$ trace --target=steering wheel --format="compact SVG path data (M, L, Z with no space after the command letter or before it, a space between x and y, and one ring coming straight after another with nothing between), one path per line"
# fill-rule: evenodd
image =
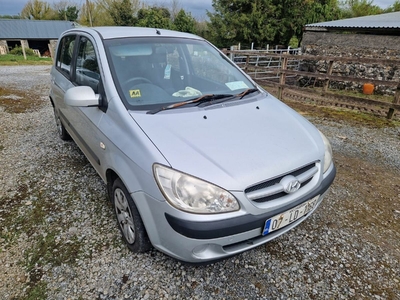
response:
M131 78L125 81L123 85L126 86L132 86L136 85L133 83L138 82L135 84L142 83L147 83L152 84L152 83L149 79L142 77L135 77Z

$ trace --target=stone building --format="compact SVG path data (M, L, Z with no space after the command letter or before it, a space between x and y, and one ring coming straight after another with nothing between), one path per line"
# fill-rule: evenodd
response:
M393 12L384 14L368 16L311 24L306 24L301 44L302 53L308 55L366 58L400 59L400 12ZM333 70L333 74L337 74L345 76L357 76L379 80L400 81L400 66L398 63L391 65L383 65L359 63L356 61L349 63L335 63ZM301 70L325 72L327 62L321 61L304 64ZM383 86L380 92L388 92ZM341 83L345 85L350 85L350 83Z
M45 20L10 19L0 19L0 54L7 54L9 51L17 46L22 46L33 49L34 51L42 56L50 56L56 45L58 38L63 31L79 26L77 23L67 21Z

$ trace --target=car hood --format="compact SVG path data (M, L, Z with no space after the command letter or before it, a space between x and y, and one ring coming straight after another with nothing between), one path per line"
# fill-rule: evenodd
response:
M173 168L211 182L229 190L242 190L251 185L277 176L323 158L324 148L322 139L316 128L310 123L291 109L271 96L264 96L262 100L227 102L205 108L191 107L182 108L165 111L153 115L131 111L131 115Z

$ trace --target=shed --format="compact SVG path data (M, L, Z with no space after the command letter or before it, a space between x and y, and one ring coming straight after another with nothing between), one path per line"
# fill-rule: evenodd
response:
M350 54L365 57L388 58L400 58L400 12L393 12L377 15L373 15L347 19L325 22L310 24L305 25L301 46L304 52L310 54L327 55L327 54L347 56Z
M12 49L23 44L24 46L35 50L38 54L50 56L51 48L54 49L57 41L63 31L80 26L77 23L68 21L46 20L9 19L0 19L0 54L7 54Z

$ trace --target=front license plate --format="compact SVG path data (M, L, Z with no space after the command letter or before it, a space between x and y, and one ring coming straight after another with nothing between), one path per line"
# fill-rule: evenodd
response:
M264 227L262 235L266 235L272 232L282 228L290 224L305 215L312 210L318 201L319 195L307 201L298 206L295 207L287 211L273 217L267 220Z

